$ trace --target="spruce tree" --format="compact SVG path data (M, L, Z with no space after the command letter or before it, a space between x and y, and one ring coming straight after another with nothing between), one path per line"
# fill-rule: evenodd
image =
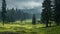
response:
M32 19L32 24L35 25L36 23L36 17L34 13Z
M4 23L6 19L6 1L4 0L2 0L2 14L3 26L4 24Z
M55 11L55 21L58 26L60 23L60 0L55 0L55 9L54 7Z
M51 19L51 0L44 0L43 4L42 5L43 9L42 10L41 18L44 23L46 23L46 27L48 27L49 22ZM50 22L50 24L51 24L51 23Z
M14 13L15 11L13 7L11 10L11 22L14 22L15 21L14 17Z

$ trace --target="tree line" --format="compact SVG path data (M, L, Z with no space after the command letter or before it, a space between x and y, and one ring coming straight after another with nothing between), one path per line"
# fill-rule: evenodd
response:
M24 11L19 9L15 8L17 9L11 8L13 9L7 9L6 7L7 3L6 5L6 0L2 0L2 11L0 11L1 15L0 13L0 21L4 22L3 23L4 26L4 23L12 22L20 20L21 22L27 19L31 19L31 17L29 13L23 12ZM35 21L36 17L35 19L35 14L33 14L32 17L32 24L35 24L36 19ZM1 21L1 19L2 19L2 20Z
M9 22L20 21L18 20L22 21L21 20L23 21L27 19L32 19L31 18L30 14L31 15L32 14L27 13L20 9L15 8L17 9L11 8L13 9L6 9L6 16L5 14L6 18L5 21ZM2 21L2 11L0 9L0 21ZM28 17L29 18L27 18L27 17Z
M56 23L56 25L60 25L60 0L54 0L54 1L51 1L51 0L45 0L43 1L42 6L43 9L42 9L42 13L41 13L41 21L42 21L42 23L46 24L46 27L48 27L49 24L51 26L52 23L54 23L50 21L54 21ZM2 21L3 21L3 25L4 25L5 20L9 20L10 21L12 19L13 22L13 18L14 20L16 19L14 18L16 14L19 14L17 16L19 16L17 17L18 20L20 18L21 20L26 19L26 15L28 15L28 13L23 13L23 11L19 10L19 13L17 9L15 11L14 8L11 9L10 12L8 12L9 10L8 11L6 10L6 1L5 0L2 0ZM32 17L32 24L36 24L36 17L34 13ZM8 17L7 17L7 12L8 12ZM27 18L29 17L27 16ZM10 15L9 14L10 13ZM10 17L10 16L12 16ZM18 18L18 17L20 17ZM16 11L16 12L15 12ZM10 12L11 12L11 13ZM14 13L15 12L15 13ZM7 19L8 18L8 19Z
M24 11L19 9L15 8L17 9L11 8L13 9L7 9L6 7L7 3L6 5L6 0L2 0L2 11L0 11L1 15L0 13L0 22L2 19L3 23L3 26L5 22L13 22L18 20L23 21L27 19L30 19L30 17L31 19L30 14L23 12Z

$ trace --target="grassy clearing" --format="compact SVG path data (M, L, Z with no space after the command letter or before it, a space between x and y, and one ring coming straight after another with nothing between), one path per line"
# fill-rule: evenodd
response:
M11 24L10 22L10 24L6 24L3 26L1 22L0 25L0 34L60 34L60 26L51 27L45 28L45 24L41 24L37 23L36 25L32 25L30 20L30 22L28 21L26 21L27 23L22 22L24 23L20 23L20 21L18 21L16 22Z
M1 23L0 23L1 24L0 27L0 34L2 33L3 34L5 33L9 34L13 33L14 34L60 34L60 26L52 27L44 28L42 28L46 26L44 24L40 24L32 25L33 24L27 25L29 24L24 25L12 24L5 24L3 27Z

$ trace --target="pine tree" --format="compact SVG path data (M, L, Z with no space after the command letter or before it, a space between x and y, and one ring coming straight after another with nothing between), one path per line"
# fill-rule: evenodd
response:
M32 19L32 24L35 25L36 23L36 17L34 13Z
M55 0L55 21L58 26L60 23L60 0Z
M43 5L42 3L43 7L42 5L43 9L41 10L43 11L41 15L43 16L41 16L42 18L41 17L42 20L42 21L46 23L46 27L48 27L48 24L51 19L51 0L44 0Z
M4 24L4 23L6 19L6 1L4 0L2 0L2 14L3 26Z
M11 21L14 22L15 21L14 17L14 13L15 11L13 7L11 10Z

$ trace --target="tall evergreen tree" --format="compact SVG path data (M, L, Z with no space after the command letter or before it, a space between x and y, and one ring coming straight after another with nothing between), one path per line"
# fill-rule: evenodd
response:
M48 24L51 19L51 0L44 0L43 5L42 3L43 7L42 5L43 9L42 11L43 11L41 15L43 15L41 17L43 18L41 18L44 23L46 23L46 27L48 27ZM50 24L51 24L51 23L50 22Z
M6 19L6 1L4 0L2 0L2 14L3 26L4 24L4 23Z
M60 23L60 0L55 0L55 21L58 26Z
M35 25L36 23L36 17L34 13L32 19L32 24Z
M11 21L14 22L15 20L14 16L15 12L14 14L15 11L13 7L11 10Z

